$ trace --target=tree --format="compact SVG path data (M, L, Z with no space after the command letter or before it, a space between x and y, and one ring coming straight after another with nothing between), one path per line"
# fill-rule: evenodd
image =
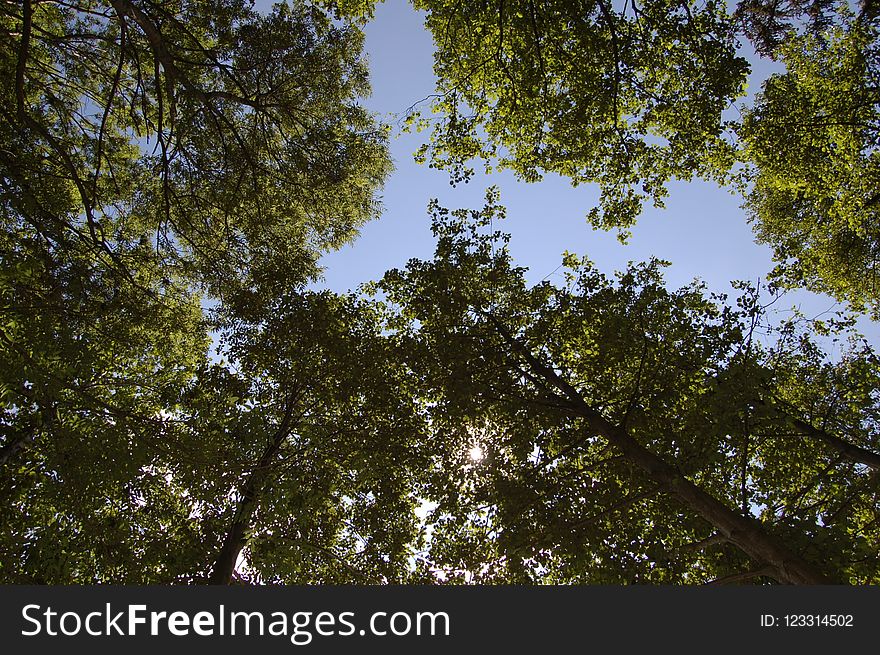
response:
M805 31L815 35L821 34L832 23L837 3L836 0L743 0L737 4L734 15L755 50L762 56L774 58L779 55L778 49L794 32ZM862 6L867 11L872 4L870 0Z
M218 305L228 317L276 299L314 278L320 253L346 242L379 210L374 195L389 169L384 130L357 101L368 89L360 28L345 18L359 3L326 3L336 16L316 4L289 2L260 15L247 0L84 0L66 4L27 0L4 5L0 17L0 181L0 245L2 256L0 332L0 492L3 504L2 579L19 582L164 582L207 578L216 525L193 515L192 493L174 473L201 460L199 439L208 428L183 430L178 420L196 389L216 382L218 402L230 383L207 365L210 331L218 328L202 304ZM258 452L277 415L268 412L244 453ZM209 463L216 475L236 449L226 444ZM240 471L257 464L239 452Z
M774 348L763 347L752 337L762 310L748 291L736 309L722 304L695 285L672 293L663 287L657 262L633 266L611 281L586 262L570 257L568 284L560 289L545 282L529 287L505 250L503 235L482 233L501 212L492 196L483 212L451 212L434 206L434 229L439 239L434 261L412 261L404 271L390 271L378 286L402 311L398 328L411 342L410 363L430 404L436 451L448 454L447 464L438 469L428 493L434 502L432 546L423 563L425 574L482 582L535 581L604 583L729 581L756 578L787 583L876 582L878 541L876 396L877 361L859 351L837 364L828 363L808 335L788 326ZM486 455L482 461L468 461L468 449L477 443Z
M658 261L631 266L611 279L570 254L566 286L528 285L505 248L505 235L485 233L504 212L493 192L484 211L452 212L432 204L437 251L433 261L413 261L367 288L377 296L306 291L321 253L348 240L377 210L374 194L389 169L384 130L357 102L367 88L359 25L373 10L370 0L292 2L260 15L246 0L29 0L4 5L0 25L0 181L0 580L19 583L651 582L877 583L880 359L849 331L852 321L772 323L759 290L743 285L736 306L696 285L667 291ZM530 180L550 170L605 186L602 226L630 226L645 194L658 201L670 177L725 174L733 159L721 112L741 90L745 64L733 50L733 20L721 6L656 1L619 10L599 2L452 4L423 0L434 36L456 38L438 49L442 116L429 156L461 173L472 155L496 157ZM769 242L791 226L791 189L805 189L803 234L855 232L870 255L872 195L853 170L873 165L870 126L836 131L809 112L854 112L821 77L837 73L864 113L851 120L873 121L871 4L842 31L820 1L808 30L787 27L807 5L791 1L761 32L790 69L772 80L739 131L755 173L753 202ZM808 278L868 304L871 294L822 261L808 269L802 242L787 249ZM785 113L813 120L815 143L773 128ZM823 338L851 339L844 356L831 360L820 346ZM416 508L436 506L422 523Z
M384 131L356 101L368 90L360 30L302 2L280 4L263 16L246 0L160 2L151 0L86 0L62 5L29 0L4 7L2 34L3 101L0 122L5 148L0 159L7 211L51 239L60 234L83 240L111 267L123 274L138 263L128 261L136 244L149 241L163 267L216 296L283 288L310 278L320 253L352 239L358 226L376 215L375 191L389 170Z
M382 334L379 307L358 298L324 292L286 295L267 308L261 306L258 322L237 322L226 329L226 342L235 374L230 381L236 391L221 401L197 396L182 419L199 443L208 443L227 450L221 457L226 475L183 468L178 473L189 481L192 495L223 523L224 536L210 573L211 583L228 583L239 554L246 549L248 565L260 581L287 583L369 583L403 581L408 575L408 560L421 532L415 514L420 474L431 464L421 438L426 429L416 394L393 339Z
M90 406L80 394L65 390L53 406L55 420L35 446L4 463L2 552L4 581L24 583L229 583L243 580L270 583L371 583L404 581L410 575L409 560L422 535L415 513L421 476L432 464L423 444L424 419L394 340L382 334L378 308L358 298L324 293L293 293L275 301L258 324L239 320L225 328L222 349L229 361L208 363L190 351L199 368L171 384L156 379L157 398L136 378L129 397L120 393L121 380L81 382L96 397ZM173 372L159 362L160 376L167 379ZM172 363L178 353L165 350Z
M206 353L209 339L198 298L170 280L153 258L151 244L132 243L123 269L109 265L105 254L75 235L45 223L43 233L33 223L4 203L0 239L3 264L0 283L0 502L4 509L0 523L0 576L7 583L62 583L103 580L151 581L163 567L173 566L162 546L162 516L179 501L160 477L142 475L141 471L170 446L157 434L162 410L175 403L180 390L190 383ZM39 188L53 205L42 218L61 216L62 200ZM132 540L139 533L152 535L152 540ZM133 562L143 562L142 572L133 567Z
M759 240L772 246L778 266L774 274L782 284L828 293L876 316L878 311L878 259L880 255L880 196L877 191L880 178L877 146L880 138L880 119L878 23L864 14L854 15L844 3L822 28L800 34L790 30L774 52L786 66L786 72L767 79L753 109L746 112L741 130L746 159L753 165L753 184L745 204Z
M777 284L828 293L859 311L877 312L877 247L878 13L876 2L863 2L858 10L838 0L742 0L730 16L724 3L653 0L614 7L602 0L575 3L531 0L469 3L420 0L414 6L428 11L426 23L435 38L438 92L431 105L436 118L410 117L421 129L433 124L431 140L417 156L433 166L450 170L452 182L469 179L471 159L510 170L531 183L552 172L568 178L575 184L598 183L601 193L600 206L589 211L594 227L626 229L635 224L646 197L661 205L668 180L700 177L737 185L746 195L746 206L758 240L771 246L778 266L774 273ZM750 64L736 50L744 36L757 53L783 64L786 72L770 75L752 108L740 108L742 122L729 110L743 93Z
M421 156L434 166L451 169L455 181L468 178L468 161L477 157L510 169L526 181L537 181L544 173L557 173L578 184L596 181L602 190L601 208L590 212L592 224L606 229L632 227L646 197L660 205L669 179L724 176L733 162L734 150L722 112L743 92L749 65L736 52L734 27L722 2L694 3L684 0L653 0L625 3L622 9L605 0L578 2L518 0L461 3L442 0L418 0L414 5L429 12L425 23L434 36L438 94L431 109L441 115Z
M164 517L181 501L160 476L146 474L153 462L176 448L161 435L162 413L176 402L181 389L190 383L206 353L209 342L201 309L195 298L163 287L157 269L137 271L138 293L126 293L117 277L103 267L89 247L52 250L45 240L22 228L13 239L4 233L3 277L0 281L0 438L0 502L4 509L0 523L0 578L9 583L64 583L94 581L144 582L163 578L160 571L175 566L162 546L164 531L175 532Z

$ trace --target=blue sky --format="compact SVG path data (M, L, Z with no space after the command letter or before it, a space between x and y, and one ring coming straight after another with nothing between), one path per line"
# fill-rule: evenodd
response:
M516 263L530 268L529 279L535 282L555 273L565 250L588 257L606 274L624 268L628 261L644 261L652 256L672 262L665 275L670 287L679 287L698 277L706 282L711 291L730 292L729 280L763 280L772 268L770 248L756 244L739 197L712 183L699 181L671 183L665 209L646 208L627 245L619 244L615 234L592 230L584 216L598 201L594 184L574 188L565 180L553 175L536 184L524 184L506 172L486 176L478 173L468 184L450 187L447 174L415 163L412 155L428 134L401 134L396 130L390 145L395 168L382 193L385 211L381 219L365 226L357 242L324 257L325 285L340 293L381 275L388 269L403 266L411 257L430 258L434 249L426 207L430 198L438 198L445 207L481 208L487 186L498 186L509 218L499 227L512 235L510 249ZM366 46L371 68L373 96L366 101L367 106L392 124L413 104L434 92L431 37L423 25L423 18L404 0L387 0L377 7L375 20L366 27ZM810 317L836 307L832 299L804 292L791 292L776 306L784 310L796 305ZM880 332L877 325L864 320L859 327L877 343ZM767 66L750 80L750 90L757 90Z

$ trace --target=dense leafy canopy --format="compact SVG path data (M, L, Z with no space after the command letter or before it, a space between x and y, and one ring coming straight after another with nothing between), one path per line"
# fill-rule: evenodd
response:
M411 116L420 128L433 124L432 139L418 155L435 166L449 169L454 182L468 178L471 159L510 169L529 182L547 173L561 174L575 184L598 183L602 205L590 211L589 219L596 227L629 229L635 222L646 197L660 204L670 180L700 177L722 181L738 180L748 192L747 205L758 239L772 246L779 265L776 280L781 284L828 293L860 310L880 307L876 270L880 239L877 232L877 157L880 63L878 7L868 0L856 12L848 2L832 0L742 0L733 12L722 2L648 0L615 6L603 0L565 2L526 0L466 3L420 0L415 5L428 11L426 25L434 34L438 94L431 105L438 118ZM766 80L753 108L734 105L743 94L750 65L741 55L743 44L786 67Z
M263 16L243 0L175 1L86 0L64 5L29 0L16 8L6 4L3 19L3 104L0 121L5 212L54 243L63 238L83 241L112 267L131 277L151 245L162 268L203 286L215 295L243 290L284 288L313 274L316 255L351 239L357 226L376 215L374 192L388 171L384 131L356 101L368 89L366 68L361 58L362 32L301 3L283 4Z
M347 242L379 209L375 194L390 170L385 129L358 103L369 87L361 46L372 0L294 0L260 12L247 0L23 0L0 7L0 541L0 581L14 583L527 583L880 582L880 358L851 330L853 319L775 322L767 308L777 290L740 284L735 303L699 285L667 290L659 261L635 264L609 278L577 255L565 255L566 283L529 285L494 227L505 213L494 190L482 210L450 210L430 204L437 251L349 295L312 290L320 255ZM602 186L603 199L592 220L601 227L631 227L646 197L661 202L668 181L706 175L722 181L742 163L749 210L759 238L773 245L780 263L775 284L804 285L846 298L854 309L877 308L877 26L872 2L856 13L832 0L741 3L733 15L723 3L652 0L641 3L417 0L437 43L438 123L421 156L465 179L470 158L487 158L533 182L549 171ZM784 64L737 124L724 112L743 92L748 63L736 50L740 30L759 52ZM836 358L825 352L832 339L847 345Z
M586 262L569 258L569 283L562 289L545 282L529 288L496 235L481 234L498 208L491 204L480 214L435 209L436 257L387 274L380 286L402 309L402 329L411 343L410 363L432 401L430 413L438 449L459 454L457 465L441 467L431 489L434 502L432 548L424 564L454 579L488 582L701 582L749 573L785 582L823 581L877 582L878 517L877 392L880 370L871 350L854 350L837 363L830 363L807 335L789 325L774 346L760 346L753 333L766 319L753 291L746 290L735 308L723 306L696 285L673 292L664 289L657 262L633 266L612 281ZM469 444L478 444L486 455L481 462L465 462Z
M202 423L192 432L170 429L197 411L189 403L207 394L226 407L228 380L208 367L209 329L219 327L202 305L218 303L226 325L267 299L279 297L314 277L319 255L353 238L359 225L377 215L376 191L389 169L384 130L358 102L368 88L360 28L301 2L282 4L263 15L244 0L177 1L91 0L63 4L29 0L3 4L0 33L0 133L2 280L2 421L3 511L2 566L5 580L54 582L94 580L165 581L197 578L210 569L225 502L240 486L246 459L272 432L278 414L224 415L227 421L261 421L241 454L224 444L206 461L228 475L211 485L180 476L215 430L232 440L233 427ZM195 490L225 486L207 509L195 503Z
M880 285L877 271L880 254L880 151L880 88L877 81L880 74L880 22L862 20L842 9L839 19L820 32L789 36L776 52L786 63L786 73L772 75L765 83L754 108L746 113L741 131L748 160L754 164L754 183L747 204L758 238L772 246L779 264L778 277L790 286L800 286L829 293L861 309L870 308L875 314L880 306Z
M467 177L467 161L476 157L495 161L533 182L549 171L571 178L573 183L598 182L603 192L602 211L591 212L595 225L627 228L635 222L645 195L660 203L669 179L723 174L733 162L733 150L725 134L727 124L721 112L743 92L748 65L736 52L733 27L723 3L658 0L625 4L622 10L603 0L581 2L516 0L465 3L442 0L420 0L413 4L428 11L427 26L434 34L439 94L432 108L442 116L424 153L435 166L451 167L456 178Z

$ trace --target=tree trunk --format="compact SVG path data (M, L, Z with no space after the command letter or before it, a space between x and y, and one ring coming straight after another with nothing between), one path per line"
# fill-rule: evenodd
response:
M584 418L591 429L600 435L658 484L715 527L721 535L756 561L772 569L774 578L781 582L792 584L834 584L832 580L763 529L759 522L734 511L687 479L680 471L646 448L622 428L613 424L589 406L577 390L551 368L541 362L498 321L489 315L499 332L512 347L522 355L534 373L562 394L572 412Z
M216 558L208 582L212 585L227 585L231 583L238 557L248 541L247 532L250 526L253 514L259 504L260 491L277 454L290 432L291 424L291 407L287 411L272 439L262 454L257 464L248 477L241 489L239 502L219 553Z

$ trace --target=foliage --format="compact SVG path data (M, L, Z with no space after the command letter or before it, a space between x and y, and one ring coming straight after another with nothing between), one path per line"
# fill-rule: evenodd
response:
M228 550L250 580L280 583L350 583L401 581L409 575L408 561L421 536L415 514L418 473L428 466L419 436L425 431L414 391L391 340L382 335L377 310L356 298L322 294L293 294L275 302L270 319L259 325L238 324L225 330L227 362L207 364L196 345L165 342L159 354L97 367L93 379L71 370L72 380L56 380L57 369L43 361L27 363L46 372L17 395L8 390L5 426L8 432L33 430L32 444L4 462L3 503L2 574L5 581L55 583L112 582L149 583L231 581L233 570L215 579L222 554ZM92 364L102 350L84 340L57 356L69 366ZM105 347L117 358L125 351L110 340ZM126 334L126 346L144 346ZM181 362L192 362L188 370L175 373Z
M723 3L658 0L625 4L623 10L604 0L582 2L515 0L464 3L441 0L418 0L414 5L429 12L426 22L436 45L435 66L439 95L431 109L441 114L432 134L432 143L419 154L434 166L451 169L453 180L468 179L467 160L480 157L512 170L524 180L537 181L544 173L557 173L577 184L596 181L602 190L601 208L590 212L592 224L604 228L629 228L635 221L646 196L660 205L669 179L724 175L734 159L722 113L743 92L748 65L736 52L733 27Z
M3 189L0 205L0 312L0 491L4 508L0 541L3 580L18 582L163 582L206 579L226 528L228 494L243 482L276 414L267 411L224 415L230 424L191 426L192 399L211 395L225 407L230 381L208 365L211 322L202 305L219 303L226 320L301 286L316 275L318 256L352 239L359 225L378 213L375 193L389 169L384 130L357 102L369 89L361 52L364 35L356 25L303 2L284 3L261 15L247 0L85 0L62 4L30 0L4 4L0 21L0 170ZM201 457L209 436L231 438L233 427L246 420L262 427L243 437L246 445L217 444ZM225 474L212 485L193 478L194 461ZM204 509L191 500L204 488L225 490ZM333 515L315 513L316 529L339 531Z
M147 473L160 453L169 457L175 450L161 435L162 411L174 404L206 355L208 340L198 300L163 282L159 269L139 269L134 290L106 267L90 248L76 241L61 249L24 226L3 236L3 274L0 280L0 436L0 503L4 508L0 525L0 575L6 582L51 583L164 580L185 540L194 548L199 537L167 519L181 501L159 476ZM174 550L165 546L173 538Z
M792 35L778 48L778 55L786 64L786 72L768 78L753 110L746 112L741 132L747 160L754 164L754 182L746 205L759 240L772 246L777 263L776 277L785 285L829 293L861 310L878 311L878 258L880 254L880 194L880 161L877 148L880 137L880 97L876 86L880 65L877 22L863 21L841 8L840 19L819 34Z
M412 386L391 339L382 334L377 307L355 297L321 293L290 294L273 302L260 323L237 322L224 330L223 351L229 358L228 364L211 367L187 396L175 418L185 442L199 444L198 461L170 461L167 466L198 511L200 523L214 535L213 544L241 523L245 533L240 543L252 579L270 583L369 583L402 581L408 574L408 558L420 535L415 513L417 487L412 483L427 464L420 438L425 429ZM210 552L201 575L206 576L217 555Z
M28 0L3 4L0 22L0 507L0 580L9 583L528 583L879 582L880 359L851 331L853 320L772 322L761 290L742 283L734 303L695 284L669 291L658 260L634 265L608 277L574 254L565 255L566 283L529 285L493 226L505 213L492 190L482 211L450 211L432 202L435 259L413 261L354 294L309 291L322 253L348 242L379 209L375 194L389 170L385 129L358 102L369 90L360 30L375 8L372 0L294 0L261 13L247 0ZM832 0L742 3L733 17L722 3L657 0L616 8L604 0L474 3L417 0L437 41L438 121L423 157L467 180L469 160L481 157L533 181L550 172L603 187L594 225L627 229L647 198L661 202L668 180L707 176L725 180L738 155L745 164L753 223L780 260L776 283L829 291L857 308L876 308L876 11L870 1L856 14ZM734 136L723 112L742 92L748 64L736 53L737 28L788 68L770 78ZM826 355L829 339L846 343L837 359Z
M808 335L788 326L775 346L762 348L752 334L766 320L749 289L733 308L694 285L672 293L664 288L657 262L632 266L611 280L584 261L568 257L568 284L561 289L544 282L528 288L521 270L512 265L501 234L484 234L498 210L491 195L486 209L472 215L433 207L438 246L434 261L412 261L405 270L390 271L378 286L406 317L397 327L411 343L410 363L429 399L435 451L447 453L447 464L438 468L428 493L437 506L432 515L432 544L422 566L451 580L477 582L695 583L727 578L792 580L790 571L754 554L760 542L789 550L788 564L801 557L814 575L856 583L876 582L877 520L877 360L870 351L856 351L839 363L830 363ZM482 461L468 461L466 452L475 443L487 454ZM734 514L750 537L724 527ZM841 442L865 448L840 453Z
M743 0L737 4L734 14L755 50L764 57L776 57L780 46L788 40L794 32L807 32L815 36L820 34L832 24L837 4L836 0ZM863 11L870 8L871 0L863 4Z
M730 16L724 3L654 0L615 7L603 0L576 3L526 0L464 3L422 0L413 4L427 11L426 25L434 37L438 93L431 105L436 119L413 114L409 121L421 129L433 125L430 143L422 147L416 158L449 170L453 183L469 179L471 160L513 170L522 180L533 182L552 172L577 183L598 183L601 193L600 206L589 211L593 227L620 229L624 238L637 220L646 197L661 205L669 180L698 177L736 183L747 192L746 206L758 240L774 248L776 283L828 293L859 311L878 311L877 261L878 17L876 2L863 2L857 12L850 3L833 0L742 0ZM766 80L754 107L726 112L743 93L750 65L740 54L738 37L745 36L756 51L786 67Z
M356 101L368 90L367 73L361 56L362 31L301 2L281 4L263 16L245 0L84 0L65 5L28 0L16 9L7 4L2 18L2 106L0 128L5 146L1 159L6 210L52 239L58 232L86 241L111 266L126 271L140 264L126 261L137 244L148 241L162 266L217 295L263 289L272 292L311 277L319 254L351 239L359 225L377 214L374 192L388 171L384 131Z

